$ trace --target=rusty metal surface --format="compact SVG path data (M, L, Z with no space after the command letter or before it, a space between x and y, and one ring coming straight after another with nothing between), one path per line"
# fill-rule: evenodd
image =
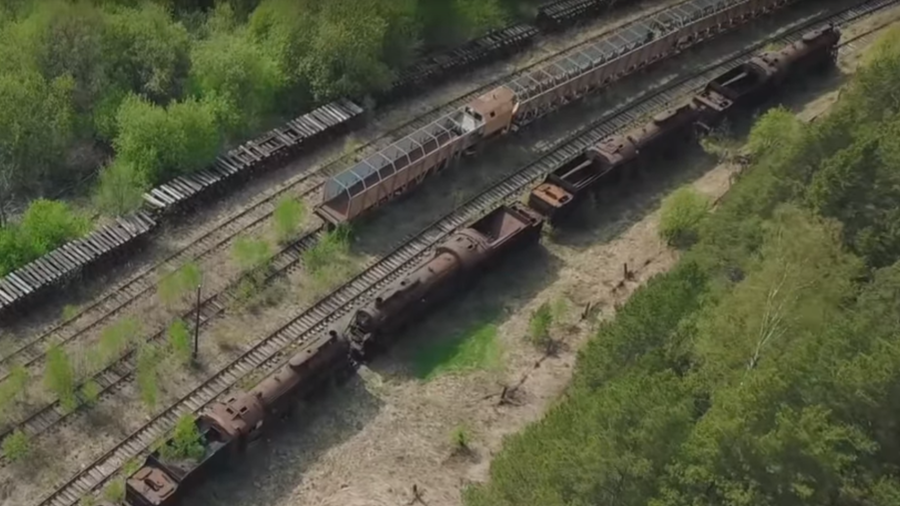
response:
M152 467L143 467L126 480L127 492L127 500L134 506L167 506L174 501L177 488L177 482L161 469Z
M436 247L431 256L389 286L375 297L373 301L354 312L343 327L335 332L350 339L355 356L362 358L374 347L382 345L382 335L386 340L388 333L392 337L407 324L424 316L427 310L461 290L483 268L499 258L509 249L514 249L528 242L537 242L544 218L537 212L519 203L507 206L500 206L467 227L457 231Z

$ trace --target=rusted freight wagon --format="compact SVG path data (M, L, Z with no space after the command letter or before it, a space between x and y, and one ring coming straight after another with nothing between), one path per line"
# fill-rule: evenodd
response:
M351 220L364 212L395 198L417 185L433 173L441 171L468 149L486 138L503 133L508 129L514 112L512 97L509 90L498 89L482 96L460 109L411 134L383 150L368 157L331 179L324 185L322 202L316 209L316 213L328 223L338 224Z
M786 80L834 63L841 34L840 30L832 27L806 33L801 39L779 50L766 52L754 57L749 61L711 80L701 92L693 98L694 106L703 112L700 125L708 129L727 116L755 105L769 96Z
M625 177L636 164L650 162L674 149L685 145L694 132L694 123L701 113L688 102L657 114L647 123L623 134L612 135L589 147L582 153L550 173L540 185L533 190L529 198L529 206L539 211L553 223L566 218L579 203L584 201L585 194L598 188L602 179L607 183L613 183Z
M144 465L126 479L126 500L130 506L172 506L179 503L185 492L202 481L210 472L227 464L237 441L202 417L195 420L204 449L204 454L199 460L181 459L167 459L162 456L159 450L155 451L145 459ZM163 444L170 444L170 440Z
M555 224L566 217L584 198L585 193L607 186L640 165L657 160L659 155L665 155L680 147L693 144L689 141L697 131L707 131L724 118L738 111L745 111L768 97L788 79L834 62L841 33L834 26L806 33L802 39L776 51L766 52L710 81L700 92L684 103L660 113L647 123L624 134L614 134L589 147L546 176L545 180L530 193L528 205L537 210Z
M528 245L537 243L544 220L537 212L520 203L500 206L468 227L453 234L436 248L432 256L389 286L372 301L352 314L342 328L332 331L335 336L342 335L349 341L356 358L365 358L369 353L385 346L404 326L425 316L426 312L459 292L481 272L493 265L511 251L522 249Z

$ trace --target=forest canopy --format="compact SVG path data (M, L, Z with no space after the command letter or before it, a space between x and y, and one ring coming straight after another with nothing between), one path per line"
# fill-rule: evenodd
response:
M0 2L0 229L6 235L17 233L4 228L9 216L38 196L55 197L74 187L92 186L92 207L109 216L125 213L140 205L142 191L171 177L205 167L227 145L238 142L318 104L345 95L360 97L387 88L399 69L410 64L421 52L455 44L505 23L535 1L519 0L22 0ZM31 258L18 252L8 258ZM25 250L43 250L43 244Z
M753 164L716 209L700 222L694 244L687 249L675 269L648 282L582 349L568 395L539 422L509 438L492 464L489 483L470 487L463 495L467 506L581 505L606 504L666 506L720 505L739 506L821 505L886 506L900 503L900 290L900 158L900 99L896 85L900 76L900 27L883 35L828 115L808 125L783 108L770 111L757 121L748 138Z

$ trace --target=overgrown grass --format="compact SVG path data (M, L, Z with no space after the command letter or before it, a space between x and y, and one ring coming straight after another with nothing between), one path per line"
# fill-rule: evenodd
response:
M350 227L342 226L323 235L317 243L303 254L303 261L307 275L307 279L303 287L307 289L307 296L318 296L333 288L351 276L357 270L358 264L350 250L352 236Z
M48 253L69 240L86 235L90 229L91 224L88 218L72 209L69 205L61 202L40 199L33 201L18 223L3 223L0 219L0 277L5 275Z
M415 376L422 380L429 381L442 375L452 373L463 373L476 370L492 369L498 367L501 363L502 350L497 337L498 327L491 323L480 323L449 338L430 342L423 342L419 351L414 358L413 368Z
M193 294L202 281L202 273L196 263L192 262L187 262L176 270L162 276L158 282L157 291L158 298L162 301L164 305L171 307L180 301L183 301L189 294Z
M273 213L272 220L272 227L277 243L285 244L297 238L301 226L306 218L307 212L303 202L295 199L289 196L285 196L279 200Z

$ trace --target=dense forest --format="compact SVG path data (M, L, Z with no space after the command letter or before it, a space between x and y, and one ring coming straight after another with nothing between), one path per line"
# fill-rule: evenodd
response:
M45 203L29 211L32 223L12 223L8 217L36 197L55 197L74 185L91 186L91 209L112 216L139 206L143 190L170 177L200 168L211 162L224 146L246 139L267 126L339 96L361 97L389 86L397 71L423 52L453 45L529 12L535 2L522 0L191 0L5 0L0 3L0 275L88 228L70 222L68 209L45 215Z
M808 125L781 108L760 117L748 137L751 165L714 212L701 215L701 220L669 220L669 215L691 215L691 198L665 202L660 220L679 224L684 252L675 269L650 281L592 338L580 354L575 376L564 398L541 421L509 439L492 464L490 482L465 490L465 503L470 506L639 505L665 506L716 505L751 506L900 505L900 134L900 28L882 37L828 115Z

